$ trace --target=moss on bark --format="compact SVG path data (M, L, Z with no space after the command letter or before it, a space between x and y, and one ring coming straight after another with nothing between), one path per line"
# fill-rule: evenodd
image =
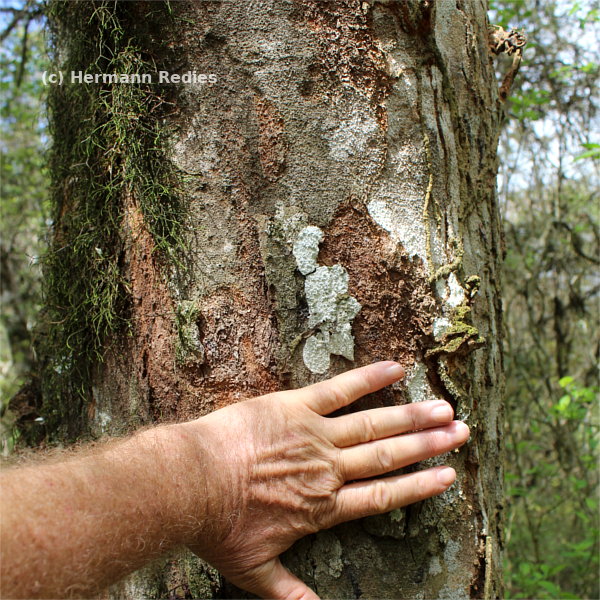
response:
M171 23L169 3L121 3L104 1L84 2L51 1L47 9L54 42L54 68L63 74L63 84L52 86L49 93L50 127L53 141L48 162L52 184L51 195L53 222L50 248L44 259L44 313L37 351L42 363L43 399L42 413L51 436L67 429L70 439L86 430L86 405L90 397L91 372L97 362L102 361L106 345L113 336L129 327L129 288L122 264L126 238L123 234L124 199L132 196L138 204L157 251L166 263L173 263L182 244L183 207L178 196L178 178L165 154L165 136L160 122L169 102L166 92L155 84L141 83L82 83L70 74L121 74L129 76L155 72L151 51L161 42L144 23Z

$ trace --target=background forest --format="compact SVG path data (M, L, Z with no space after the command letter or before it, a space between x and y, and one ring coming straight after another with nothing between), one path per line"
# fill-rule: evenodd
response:
M522 28L530 38L506 110L506 122L500 145L499 191L506 236L504 279L506 398L505 420L506 462L505 578L507 598L600 598L599 578L598 487L598 364L600 356L600 134L598 106L600 59L600 9L596 1L503 0L490 3L490 24ZM49 215L45 154L49 139L41 75L49 61L44 34L43 5L13 1L0 3L1 73L1 232L0 403L0 442L3 455L10 453L19 439L19 428L44 425L8 405L29 378L35 359L36 322L43 297L41 274ZM510 64L497 63L499 79Z

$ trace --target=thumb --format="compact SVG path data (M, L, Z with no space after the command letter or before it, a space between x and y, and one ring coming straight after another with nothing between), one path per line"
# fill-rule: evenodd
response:
M320 600L316 593L284 567L278 558L274 558L265 563L246 572L237 582L233 579L233 582L247 590L265 599L276 600Z

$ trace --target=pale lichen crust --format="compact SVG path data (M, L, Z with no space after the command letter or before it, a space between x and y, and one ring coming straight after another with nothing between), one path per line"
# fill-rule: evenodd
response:
M293 247L293 253L296 259L298 269L304 276L316 270L317 266L317 259L320 243L324 238L323 232L318 227L312 226L308 226L301 230Z
M325 238L319 227L309 226L301 230L293 247L293 251L299 271L306 276L305 291L309 312L308 327L315 332L307 339L303 349L303 361L311 372L319 374L325 373L329 368L331 354L341 355L350 360L354 360L354 338L351 331L351 323L362 307L357 300L348 294L348 273L341 265L337 264L331 267L318 265L317 260L320 242Z

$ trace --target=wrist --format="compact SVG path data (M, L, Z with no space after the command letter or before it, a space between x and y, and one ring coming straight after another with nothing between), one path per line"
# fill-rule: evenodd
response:
M227 506L227 498L231 498L231 484L228 480L229 473L222 463L223 457L219 449L219 431L215 432L209 419L201 418L194 421L157 427L142 433L144 447L151 449L156 465L157 491L160 490L162 519L165 529L174 545L208 546L218 543L223 524L232 513L232 507Z
M164 544L171 547L185 544L192 530L200 530L206 497L207 483L207 475L204 467L207 462L202 446L193 442L183 424L164 425L141 431L125 442L123 446L115 449L123 460L129 461L135 472L134 478L145 478L145 498L139 498L145 505L144 511L149 519L158 524L164 537Z

